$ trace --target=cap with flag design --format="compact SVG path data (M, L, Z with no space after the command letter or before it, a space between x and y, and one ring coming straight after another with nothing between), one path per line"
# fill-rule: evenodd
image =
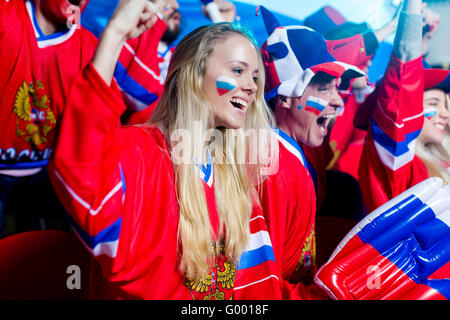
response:
M450 70L433 68L424 69L424 90L433 89L440 89L446 93L450 93Z
M290 97L298 97L302 96L305 89L314 75L320 71L324 72L336 78L342 77L341 87L344 88L349 85L350 79L357 77L364 76L364 72L357 67L338 61L328 52L325 40L321 34L305 26L281 26L273 14L263 6L259 6L262 14L265 26L269 36L261 48L263 58L266 71L266 101L278 95Z

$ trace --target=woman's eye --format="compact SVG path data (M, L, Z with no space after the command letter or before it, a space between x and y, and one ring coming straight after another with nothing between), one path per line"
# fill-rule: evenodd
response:
M239 75L242 74L243 70L244 69L239 68L235 68L231 70L234 72L234 73Z

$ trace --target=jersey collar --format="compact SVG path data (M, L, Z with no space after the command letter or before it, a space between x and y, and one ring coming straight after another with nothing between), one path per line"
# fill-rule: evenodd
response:
M202 180L210 187L212 187L213 179L213 170L211 154L211 153L208 147L207 152L207 163L205 164L196 163L196 167Z
M69 29L62 31L49 35L45 35L42 31L38 23L36 15L35 7L33 1L27 0L26 2L26 6L31 22L37 41L39 48L43 48L56 45L62 43L71 37L79 26L77 24L73 24Z
M280 129L278 128L274 128L275 135L278 141L292 154L299 160L304 167L308 169L308 168L305 156L303 151L299 144L291 137L286 133Z

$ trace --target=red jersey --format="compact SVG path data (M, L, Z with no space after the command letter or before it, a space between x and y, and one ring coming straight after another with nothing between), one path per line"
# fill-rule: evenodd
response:
M376 104L371 115L369 129L366 143L364 147L359 170L359 175L364 201L370 212L407 189L429 177L423 163L415 155L415 144L423 126L424 119L423 110L423 75L422 57L404 63L396 57L392 56L381 84L377 90Z
M18 0L12 1L0 0L0 59L2 63L2 71L0 75L0 121L2 125L2 134L0 138L0 169L21 169L42 167L46 165L53 148L57 124L66 100L70 99L66 92L74 76L87 65L92 58L98 42L96 37L80 25L73 25L70 29L50 35L44 35L37 21L33 2ZM136 39L128 40L121 53L114 76L131 113L136 113L132 118L137 122L144 122L154 107L146 108L155 102L163 90L159 78L157 51L157 45L166 27L163 20L159 19L150 32L146 32ZM142 117L139 112L144 110L146 114Z
M279 170L274 175L268 176L263 185L263 193L261 199L261 203L273 244L275 259L278 263L278 272L281 276L282 299L323 299L327 296L312 283L316 268L315 216L316 212L316 194L313 180L309 171L307 161L303 151L296 141L277 128L275 134L279 144Z
M295 233L273 228L285 228L289 221L275 221L277 212L264 213L255 205L250 220L250 239L237 265L232 262L218 250L208 276L198 281L187 280L179 269L179 247L178 230L179 212L174 173L169 148L163 135L158 128L140 127L120 127L120 115L127 109L120 98L120 92L115 83L109 88L90 63L74 81L61 123L58 145L54 157L49 164L49 173L57 193L70 215L70 220L77 234L91 253L96 262L92 271L90 293L91 298L114 299L275 299L294 297L295 292L282 277L294 270L301 256L303 242L295 243L287 253L279 254L288 244L282 243ZM203 182L213 229L218 230L218 221L215 200L212 167L208 164L199 170ZM310 220L300 237L310 237L312 225ZM295 253L291 260L287 259L289 251ZM293 215L292 222L298 218Z
M58 119L64 106L64 102L69 98L66 93L67 88L75 74L86 66L91 59L97 43L96 38L88 31L74 24L70 29L47 36L43 34L37 22L33 2L29 1L10 1L0 0L0 60L2 64L2 71L0 77L0 119L2 125L2 133L0 137L0 169L11 169L34 168L45 166L51 153Z

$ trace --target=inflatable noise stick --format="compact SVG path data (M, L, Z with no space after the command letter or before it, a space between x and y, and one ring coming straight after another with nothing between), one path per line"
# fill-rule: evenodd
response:
M365 226L371 223L377 217L381 214L389 211L400 210L400 209L407 210L408 198L417 199L424 203L431 198L443 185L443 180L440 178L434 177L423 181L412 187L401 194L382 205L360 221L344 238L339 244L332 254L329 260L332 260L345 245L352 238Z
M215 23L223 22L225 21L222 16L219 9L218 5L212 0L201 0L205 6L205 9L211 19L212 22Z
M450 299L450 288L448 263L450 256L450 186L442 187L443 181L439 178L430 178L411 188L374 211L354 227L339 245L327 263L320 268L315 277L316 284L327 292L332 299ZM378 281L373 282L375 276ZM374 269L377 274L372 274Z
M433 211L436 215L438 215L444 212L449 211L450 211L450 185L446 185L446 186L438 190L429 200L425 201L425 202Z

